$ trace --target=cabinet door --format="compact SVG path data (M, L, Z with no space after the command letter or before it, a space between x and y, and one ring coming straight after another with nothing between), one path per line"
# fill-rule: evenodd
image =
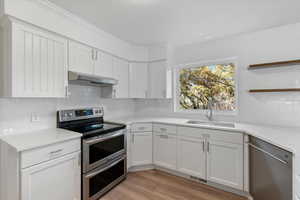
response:
M113 58L111 55L101 52L97 50L95 50L95 61L94 74L103 77L113 77Z
M130 92L130 98L147 98L148 82L148 64L146 63L131 63L130 66L130 88L129 86Z
M160 133L155 133L154 136L154 163L159 166L174 170L176 170L177 166L177 137L175 136L162 134Z
M81 170L80 168L81 164L80 153L75 153L70 155L47 162L25 169L21 171L21 200L61 200L80 200L81 196Z
M226 142L216 141L209 141L207 151L207 180L210 181L228 186L234 188L242 190L243 188L243 145L239 144L235 144Z
M129 96L129 63L126 61L116 58L114 58L113 63L113 72L114 78L118 80L118 83L115 87L114 85L113 96L115 98L128 98Z
M40 29L24 26L26 25L12 24L12 52L11 61L12 67L11 71L12 79L10 87L11 87L11 92L10 96L15 97L66 97L67 77L67 42L65 39L53 34L39 30Z
M70 71L79 72L87 74L93 74L94 70L94 60L95 54L94 56L93 48L90 47L76 42L70 41L69 42L69 69Z
M206 179L206 158L205 145L205 141L201 139L187 138L180 137L179 139L178 137L178 170L183 173L203 179Z
M166 70L166 63L167 62L163 61L162 62L158 62L150 63L149 66L149 78L150 76L149 83L149 98L171 98L172 90L172 82L171 71Z
M145 133L139 132L135 132L137 133L131 133L131 142L132 140L131 150L132 154L131 155L131 162L132 166L134 166L152 164L152 143L153 145L152 138L152 132L143 132Z

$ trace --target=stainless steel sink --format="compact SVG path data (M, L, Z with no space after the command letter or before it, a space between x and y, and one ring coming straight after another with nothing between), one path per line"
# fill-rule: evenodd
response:
M214 126L225 127L234 128L235 126L235 124L233 123L222 122L218 122L210 121L212 122L206 121L202 121L192 120L188 120L190 121L185 122L189 124L204 125Z

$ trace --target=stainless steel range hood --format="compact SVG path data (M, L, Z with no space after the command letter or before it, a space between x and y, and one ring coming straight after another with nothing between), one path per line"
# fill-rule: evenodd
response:
M69 83L72 84L90 86L94 86L103 87L112 86L118 84L118 80L111 78L104 77L82 73L77 72L69 71L68 74Z

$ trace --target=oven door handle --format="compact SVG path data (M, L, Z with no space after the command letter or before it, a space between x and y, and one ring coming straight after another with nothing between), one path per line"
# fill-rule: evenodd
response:
M123 135L124 135L124 131L118 131L118 132L113 134L107 135L103 137L99 137L92 139L88 140L84 140L84 143L89 144L89 145L92 144L107 140L109 139Z
M125 159L124 156L123 158L115 162L110 164L107 166L96 171L92 173L87 175L87 176L84 177L88 179L92 178L102 172L106 170L119 163L120 162Z

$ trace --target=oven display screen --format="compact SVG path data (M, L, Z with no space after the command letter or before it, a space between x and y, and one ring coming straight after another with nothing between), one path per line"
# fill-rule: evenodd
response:
M77 117L89 116L93 115L93 110L91 109L87 110L79 110L75 111L76 118Z

